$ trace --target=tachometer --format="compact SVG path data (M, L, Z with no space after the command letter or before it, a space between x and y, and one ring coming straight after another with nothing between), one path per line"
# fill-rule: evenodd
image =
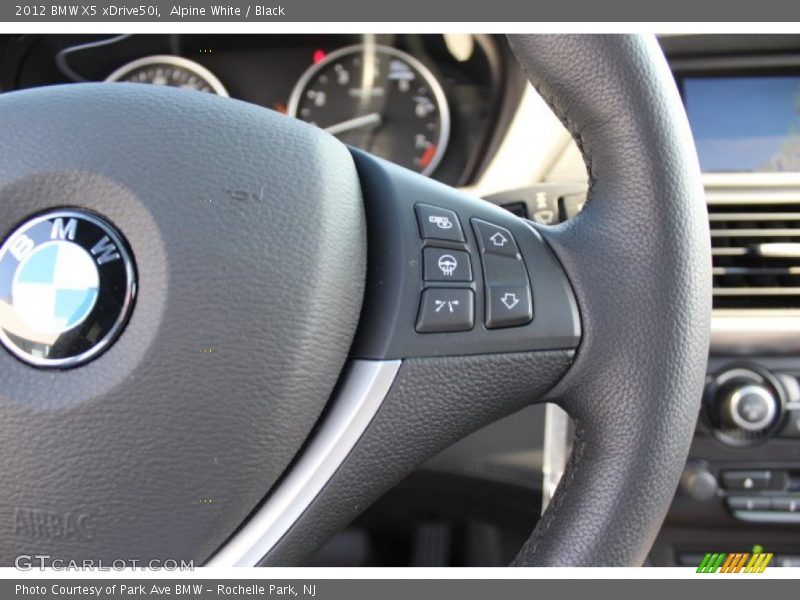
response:
M228 93L223 85L216 76L203 66L195 62L185 58L169 55L158 55L137 59L121 67L109 75L106 80L161 85L205 92L227 97Z
M306 71L295 86L288 104L288 114L323 128L346 143L427 175L436 169L445 151L449 135L450 119L446 97L441 85L427 67L409 54L387 46L364 44L340 49L325 56L320 50L315 55L315 64Z

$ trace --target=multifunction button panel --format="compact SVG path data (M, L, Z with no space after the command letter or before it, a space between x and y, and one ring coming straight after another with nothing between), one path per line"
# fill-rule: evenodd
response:
M691 464L687 468L682 479L684 490L697 501L714 501L717 507L696 513L706 520L714 509L726 507L732 516L743 521L762 524L783 524L800 526L800 456L797 445L800 438L800 368L794 356L762 356L747 362L711 355L702 410L691 452ZM706 498L699 494L701 483L709 491Z
M360 152L353 152L363 191L367 224L367 274L361 320L351 356L366 359L396 359L513 353L543 350L572 350L578 346L581 333L577 303L563 268L535 225L499 207L424 178L410 177L407 171Z
M744 469L742 470L726 470L721 472L722 486L726 493L728 506L736 518L747 521L793 523L800 523L800 481L797 472L790 469Z
M417 333L438 333L470 330L474 327L475 297L484 304L484 325L488 329L522 326L532 321L533 309L530 278L516 241L510 230L491 222L472 217L471 222L477 242L483 276L483 285L480 289L475 286L470 248L466 241L458 215L454 211L425 204L416 204L415 209L421 241L421 254L424 286L421 292L420 306L416 327ZM443 286L444 282L455 285Z
M486 221L473 218L472 223L480 248L484 277L484 284L486 303L486 315L485 322L487 329L525 325L533 319L533 309L530 282L527 271L514 238L507 229Z

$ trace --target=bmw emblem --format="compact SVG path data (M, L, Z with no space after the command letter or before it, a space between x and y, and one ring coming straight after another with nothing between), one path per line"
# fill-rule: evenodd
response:
M67 368L82 364L97 356L111 344L124 326L132 307L135 290L135 270L131 255L121 235L107 221L89 212L71 209L50 211L24 222L12 232L0 247L0 340L9 351L24 362L41 367Z

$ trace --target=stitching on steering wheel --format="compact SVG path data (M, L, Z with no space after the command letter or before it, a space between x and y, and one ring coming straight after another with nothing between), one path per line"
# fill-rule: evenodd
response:
M555 515L566 497L570 486L578 470L580 462L584 454L586 444L583 438L583 431L578 428L575 438L576 446L572 453L562 478L562 483L558 486L557 491L554 497L555 501L550 505L532 534L532 539L536 539L533 545L527 553L530 556L535 555L536 551L541 540L544 536L555 519Z
M593 170L593 162L591 153L587 148L582 136L582 132L573 122L569 116L558 107L548 92L542 89L536 80L535 75L529 72L527 68L523 65L523 69L526 73L531 83L536 91L566 128L575 141L587 168L588 178L588 188L586 201L587 205L591 200L593 186L596 179Z
M571 484L577 474L580 462L584 454L586 444L583 438L583 431L578 427L575 437L575 447L571 455L560 484L557 489L553 501L533 531L531 539L535 541L527 552L528 556L534 556L541 541L555 519L555 516L567 495ZM565 126L575 141L586 166L589 180L586 201L587 205L591 200L595 179L592 156L585 143L580 129L576 126L568 115L558 107L548 92L542 89L538 83L536 77L523 66L533 87L557 117Z

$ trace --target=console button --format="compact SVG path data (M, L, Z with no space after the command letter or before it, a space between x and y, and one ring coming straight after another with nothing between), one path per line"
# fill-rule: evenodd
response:
M800 498L794 497L772 497L770 503L770 507L772 511L789 512L800 512Z
M518 257L519 256L515 240L512 235L507 229L479 219L473 218L472 222L482 253L487 254L494 254L502 256Z
M800 382L796 376L790 373L774 373L783 386L783 388L786 393L786 400L789 402L800 402Z
M765 511L770 510L770 499L766 497L754 497L741 496L737 497L731 497L726 500L730 509L734 511Z
M780 402L771 389L761 384L753 383L744 383L730 388L721 405L721 416L724 423L730 427L737 428L746 432L756 433L761 432L770 426L776 420L776 416L781 410Z
M535 193L534 197L532 201L533 207L531 214L531 218L536 222L545 225L551 225L558 222L558 206L557 199L551 194L543 190Z
M762 470L737 470L735 471L724 471L722 474L723 487L728 490L740 491L745 490L762 490L768 488L771 480L771 475L770 471Z
M486 327L491 329L524 325L532 320L533 314L530 290L527 285L490 285L487 289L486 314Z
M426 247L423 251L424 280L429 281L455 281L464 282L473 281L470 258L468 252L440 248Z
M794 409L787 412L786 422L780 433L780 437L793 438L800 438L800 410Z
M695 501L704 502L714 499L717 495L718 487L718 483L716 478L704 464L695 462L689 464L685 467L682 475L680 481L681 490Z
M425 204L416 204L415 208L419 226L420 236L425 239L436 239L460 242L464 241L462 229L456 213L450 210Z
M416 326L416 332L423 333L464 331L474 328L474 306L473 291L468 289L452 288L430 288L423 290L418 318Z

